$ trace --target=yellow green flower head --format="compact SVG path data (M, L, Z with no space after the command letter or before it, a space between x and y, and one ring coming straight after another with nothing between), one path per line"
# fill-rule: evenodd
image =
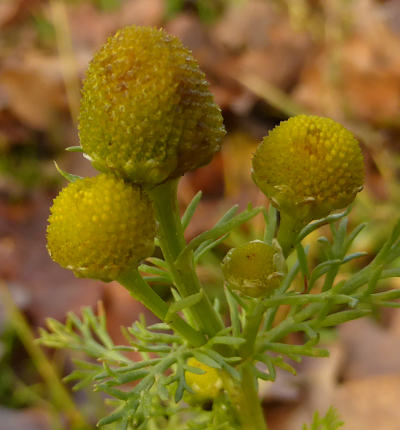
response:
M175 37L155 28L132 26L117 31L95 55L89 66L83 86L79 120L79 130L81 145L84 151L92 160L94 166L101 171L113 173L135 183L152 186L185 173L209 162L215 152L220 149L221 140L225 133L220 109L214 102L204 75L190 51Z
M285 263L280 249L276 243L272 246L260 241L256 240L231 249L224 258L222 265L223 273L226 281L231 288L251 297L260 297L267 296L279 287L280 283L285 271Z
M152 254L155 234L155 222L153 216L151 203L148 198L138 186L127 184L122 180L109 175L102 174L92 178L79 179L65 187L54 200L47 226L47 245L49 253L53 260L65 268L72 270L76 276L110 281L115 279L124 271L138 264L138 262Z
M217 369L211 367L199 361L192 356L187 362L189 366L200 369L206 373L198 374L187 371L185 373L185 378L188 385L194 392L199 398L206 399L212 399L216 398L221 391L223 387L223 383L221 378Z
M364 166L363 157L358 143L352 133L331 119L315 116L299 115L282 122L269 133L258 147L253 159L253 179L260 188L279 210L289 213L307 223L313 219L322 218L334 210L348 206L362 188L364 180Z

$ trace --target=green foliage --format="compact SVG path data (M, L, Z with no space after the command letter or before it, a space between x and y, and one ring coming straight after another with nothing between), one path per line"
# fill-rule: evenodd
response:
M100 10L106 12L111 12L121 7L122 1L123 0L69 0L70 3L74 3L78 4L85 3L93 4L95 6Z
M313 420L310 426L304 425L302 430L336 430L345 424L341 421L337 412L333 407L330 407L325 416L321 418L320 417L318 412L314 413Z
M171 18L183 10L185 4L185 0L167 0L166 3L166 16L167 18Z
M45 48L52 47L54 45L55 35L55 29L53 23L42 13L34 13L32 16L35 30L36 30L39 43Z
M399 307L400 290L383 290L381 280L400 275L396 262L400 255L400 220L375 256L359 271L349 274L342 267L364 256L364 252L352 252L352 244L365 225L348 229L349 209L333 215L331 211L349 206L363 186L364 161L357 141L347 129L327 118L302 115L283 122L266 137L253 156L253 179L277 209L249 206L240 213L237 205L228 210L212 228L187 241L184 234L201 199L201 192L196 195L181 219L177 198L178 178L185 173L209 162L225 133L220 109L215 103L196 61L178 39L155 29L131 26L117 32L96 54L86 75L80 112L80 147L72 147L72 151L84 151L96 169L104 172L95 194L81 193L77 185L93 181L59 171L71 182L64 192L72 191L63 201L55 200L47 231L57 233L57 242L48 233L48 248L55 261L81 276L117 281L162 321L149 327L143 318L123 330L127 345L115 345L107 332L105 316L101 309L97 316L87 307L80 318L71 312L65 324L50 319L39 340L48 347L72 349L90 358L75 360L76 368L65 380L76 382L75 389L88 387L109 395L110 413L99 421L98 426L112 425L115 429L217 429L268 430L258 396L258 380L275 381L278 368L296 374L292 361L299 362L305 357L328 357L329 351L318 345L324 329L372 314L378 307ZM245 248L239 263L228 253L229 269L224 284L221 273L214 285L220 295L210 295L200 281L196 267L233 233L242 238L236 231L262 212L266 231L254 233L257 250L244 240L237 240L236 249ZM341 425L333 409L322 419L316 414L309 430L334 430ZM200 0L194 3L205 20L213 19L225 3ZM312 234L323 225L329 225L330 235L314 240ZM170 12L175 13L188 4L177 0L168 2ZM291 333L300 333L298 345L288 344L286 340ZM157 228L144 228L153 209ZM157 283L171 293L167 298L158 294ZM289 312L281 319L276 317L281 306L286 306ZM322 251L318 262L312 257L315 245ZM138 212L139 196L150 200ZM160 249L144 262L139 261L153 253L153 244ZM134 362L127 353L135 353L140 360ZM228 277L233 272L241 287ZM201 375L219 384L207 384ZM61 258L55 258L54 250L60 250ZM124 178L117 185L114 175ZM138 252L144 242L147 251ZM138 198L132 198L133 186Z
M10 326L2 329L0 337L0 371L2 376L0 379L0 398L1 404L9 407L16 408L31 404L26 397L22 396L20 390L17 389L18 383L18 379L13 368L14 355L20 347L15 331Z
M187 7L192 7L198 15L201 20L206 23L211 23L218 19L221 15L225 9L228 3L234 0L194 0L190 1L184 0L166 0L166 18L170 19L183 11Z
M82 179L82 177L81 176L72 174L65 171L61 169L57 163L58 162L54 162L56 168L59 174L65 179L69 182L74 182L78 179Z
M46 168L50 158L54 155L54 150L45 147L38 139L24 142L20 144L10 144L0 139L0 175L10 184L13 191L11 197L15 199L27 192L40 186L51 186L57 184L57 177Z
M104 313L96 317L90 308L84 308L80 320L75 314L70 313L65 324L48 318L48 331L41 330L41 343L49 347L75 350L83 352L96 361L73 360L77 368L64 381L78 381L73 390L78 390L91 385L95 390L104 392L114 398L113 404L115 408L109 415L99 421L99 426L117 422L121 429L129 424L135 428L151 429L160 424L177 425L176 417L181 415L180 421L184 421L194 429L207 425L207 429L231 428L223 425L231 422L224 408L220 406L226 402L216 402L214 413L205 411L198 407L178 405L185 393L193 394L185 380L185 370L194 371L186 363L191 356L208 365L220 369L224 369L236 378L240 377L230 363L240 359L233 357L227 360L211 348L215 345L239 345L244 340L230 337L227 329L200 348L193 349L180 337L170 333L170 327L164 322L147 327L143 318L124 331L129 345L125 346L114 345L107 332ZM128 351L139 352L142 361L134 362L122 353ZM126 384L138 383L126 391ZM187 416L194 418L188 421Z
M81 319L70 313L65 324L48 319L48 331L41 330L41 343L49 347L75 350L83 352L96 361L75 360L77 368L66 380L76 382L75 389L90 386L113 397L114 411L100 421L99 426L118 421L120 428L152 429L156 426L187 426L194 429L202 427L209 429L235 428L237 417L233 416L233 422L227 421L227 414L222 413L231 402L225 392L214 402L211 411L202 410L201 405L192 406L190 399L193 394L185 379L185 372L194 370L186 362L191 357L222 372L230 378L234 387L241 382L241 365L249 359L255 364L253 371L256 379L275 380L277 367L296 374L289 360L300 362L304 356L325 357L330 353L325 349L318 347L319 335L323 329L371 314L377 306L398 307L399 290L377 291L377 285L380 280L399 275L400 269L390 266L400 255L400 221L395 227L392 234L376 257L359 272L338 282L334 281L344 264L365 254L350 252L351 244L364 225L347 232L347 211L314 222L300 232L297 241L297 256L277 290L269 298L257 299L237 294L226 287L224 291L231 324L207 339L203 345L193 348L185 338L172 331L168 323L174 315L182 314L188 322L192 322L191 310L204 298L204 291L184 297L175 290L165 321L148 327L143 318L124 331L128 346L114 345L106 330L106 321L103 313L97 316L88 307L83 310ZM182 251L177 261L186 253L199 254L210 250L234 229L260 212L260 208L249 208L239 214L235 206L225 214L212 229L194 238ZM329 223L332 234L331 240L322 236L318 241L324 257L314 267L307 257L308 248L303 248L300 242L317 228ZM145 276L149 282L172 284L175 275L165 260L150 257L140 269L151 275ZM197 194L180 221L184 227L188 225L201 196ZM296 332L304 332L304 344L291 346L285 342L286 335ZM273 326L274 318L280 305L290 305L291 309L286 319ZM332 420L331 412L321 421L316 414L312 429L333 429L338 427L326 427ZM275 230L276 211L272 208L265 214L269 222L265 236L270 237L269 229ZM141 360L135 363L123 353L134 351L140 354ZM304 280L304 291L298 291L299 273ZM217 302L213 309L220 309Z
M95 0L94 2L98 7L100 9L106 11L112 11L120 7L121 5L121 0Z

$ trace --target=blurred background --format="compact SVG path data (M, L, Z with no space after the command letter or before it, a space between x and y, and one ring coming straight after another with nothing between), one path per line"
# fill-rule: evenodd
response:
M53 402L52 381L72 371L71 357L68 353L48 351L43 355L33 340L48 316L64 321L67 311L78 311L85 305L95 306L99 300L103 301L108 317L110 331L116 343L124 343L119 326L131 324L141 312L152 318L117 285L78 279L51 261L45 247L45 229L51 201L66 181L55 170L53 159L67 172L89 177L96 173L80 153L65 153L65 147L79 144L76 124L82 78L93 53L120 27L133 24L162 27L182 40L193 52L207 76L216 101L221 107L228 132L223 148L210 165L186 175L180 183L180 201L183 209L199 189L205 195L188 231L188 239L208 228L233 204L267 204L250 179L251 155L260 139L280 121L299 113L312 113L333 118L352 130L361 142L366 162L366 187L358 197L350 218L350 225L368 220L368 226L355 243L356 250L366 250L370 254L345 269L354 272L370 260L389 233L399 213L400 131L400 0L0 0L0 420L0 430L66 429L76 407L93 423L104 414L103 398L87 391L70 394L75 405L69 409ZM271 430L299 430L317 408L324 413L331 404L338 408L348 430L400 430L400 313L393 310L379 311L372 319L348 323L338 330L327 332L323 341L331 351L330 359L309 359L300 364L298 378L280 375L276 383L261 385L261 391ZM218 261L232 245L261 235L262 220L257 218L243 230L237 231L217 250L203 259L199 274L213 293L217 295L222 283ZM400 281L393 280L383 288L400 288ZM311 250L311 257L318 261L318 250L317 246Z

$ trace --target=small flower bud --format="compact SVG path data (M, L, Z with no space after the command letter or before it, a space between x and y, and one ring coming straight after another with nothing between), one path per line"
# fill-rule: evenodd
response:
M83 87L79 119L79 130L81 145L84 151L92 160L94 166L101 171L109 172L141 185L153 186L185 173L209 162L215 152L220 149L221 140L225 133L220 110L214 102L204 75L190 51L176 38L163 31L148 27L130 26L119 31L107 40L106 44L96 53L88 68Z
M52 259L63 267L72 270L77 277L93 278L108 281L114 280L124 271L137 265L139 261L151 255L154 247L155 223L150 200L138 186L127 184L122 180L109 175L102 174L92 178L79 179L65 187L54 200L48 221L47 234L47 248Z
M223 273L226 281L232 289L240 292L245 295L252 297L264 297L270 295L279 285L285 271L285 266L284 259L278 244L274 241L272 246L260 241L256 240L231 249L224 258L222 264Z
M331 119L314 116L299 115L282 122L269 133L257 149L253 159L253 179L257 185L280 211L287 213L299 220L303 225L314 219L318 219L328 215L331 211L348 206L362 188L364 180L364 168L363 157L358 143L351 132Z
M223 387L223 383L221 378L217 369L211 367L199 361L192 356L187 362L189 366L200 369L206 373L198 374L187 371L185 373L185 378L188 385L195 393L198 397L205 400L208 399L212 399L216 398L221 391Z

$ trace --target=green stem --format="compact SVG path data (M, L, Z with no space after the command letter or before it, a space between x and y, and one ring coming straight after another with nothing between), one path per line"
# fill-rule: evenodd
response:
M148 191L154 207L156 218L158 222L159 236L160 245L165 259L168 264L174 283L182 297L186 297L197 293L201 291L204 293L202 300L190 308L191 315L201 331L211 337L223 328L223 324L219 316L214 309L209 299L205 293L195 271L193 252L191 252L179 259L179 264L175 261L185 247L186 243L179 213L177 198L177 180L172 180L160 185Z
M299 233L304 226L304 223L299 223L298 219L289 215L284 212L280 212L280 221L277 239L282 249L285 259L289 256L293 249L295 245L297 237Z
M81 413L78 409L56 372L54 367L48 359L42 349L37 345L33 334L24 316L15 304L13 299L6 286L0 284L0 291L2 300L5 304L10 316L10 320L17 334L25 348L31 358L34 365L46 384L57 410L65 413L72 425L72 429L79 430L92 428L85 420Z
M149 191L153 203L158 224L160 245L176 286L181 296L186 297L203 290L196 273L193 256L193 251L182 253L186 244L179 214L176 195L177 181L170 181ZM232 401L236 408L243 430L267 430L261 406L258 397L256 380L253 371L253 364L245 363L243 367L243 372L241 385L230 390ZM209 336L213 336L223 328L223 323L209 301L208 297L204 294L203 299L190 308L193 318L203 332ZM255 309L248 321L246 327L249 338L248 343L249 351L253 350L254 343L262 316L262 306L256 305ZM232 379L227 375L227 385L232 386ZM179 262L176 261L179 255Z
M164 321L166 317L169 307L153 289L145 282L136 269L124 273L116 280L127 289L134 298L142 303L159 318ZM182 336L193 346L197 347L203 345L206 341L205 337L188 324L178 315L174 313L169 321L166 321L174 330Z
M174 261L186 244L183 233L184 233L179 214L179 210L177 198L177 190L178 180L170 180L150 190L149 194L153 202L156 218L159 223L159 238L162 245L162 250L167 261Z
M255 306L253 311L248 315L246 317L246 321L243 333L243 337L246 341L241 347L239 351L241 357L246 358L252 355L254 350L254 346L258 332L264 313L265 308L263 302L259 301Z
M268 429L258 395L256 381L253 370L253 364L246 362L242 368L242 379L240 387L235 396L233 396L232 400L236 406L236 408L241 425L241 430L268 430Z

